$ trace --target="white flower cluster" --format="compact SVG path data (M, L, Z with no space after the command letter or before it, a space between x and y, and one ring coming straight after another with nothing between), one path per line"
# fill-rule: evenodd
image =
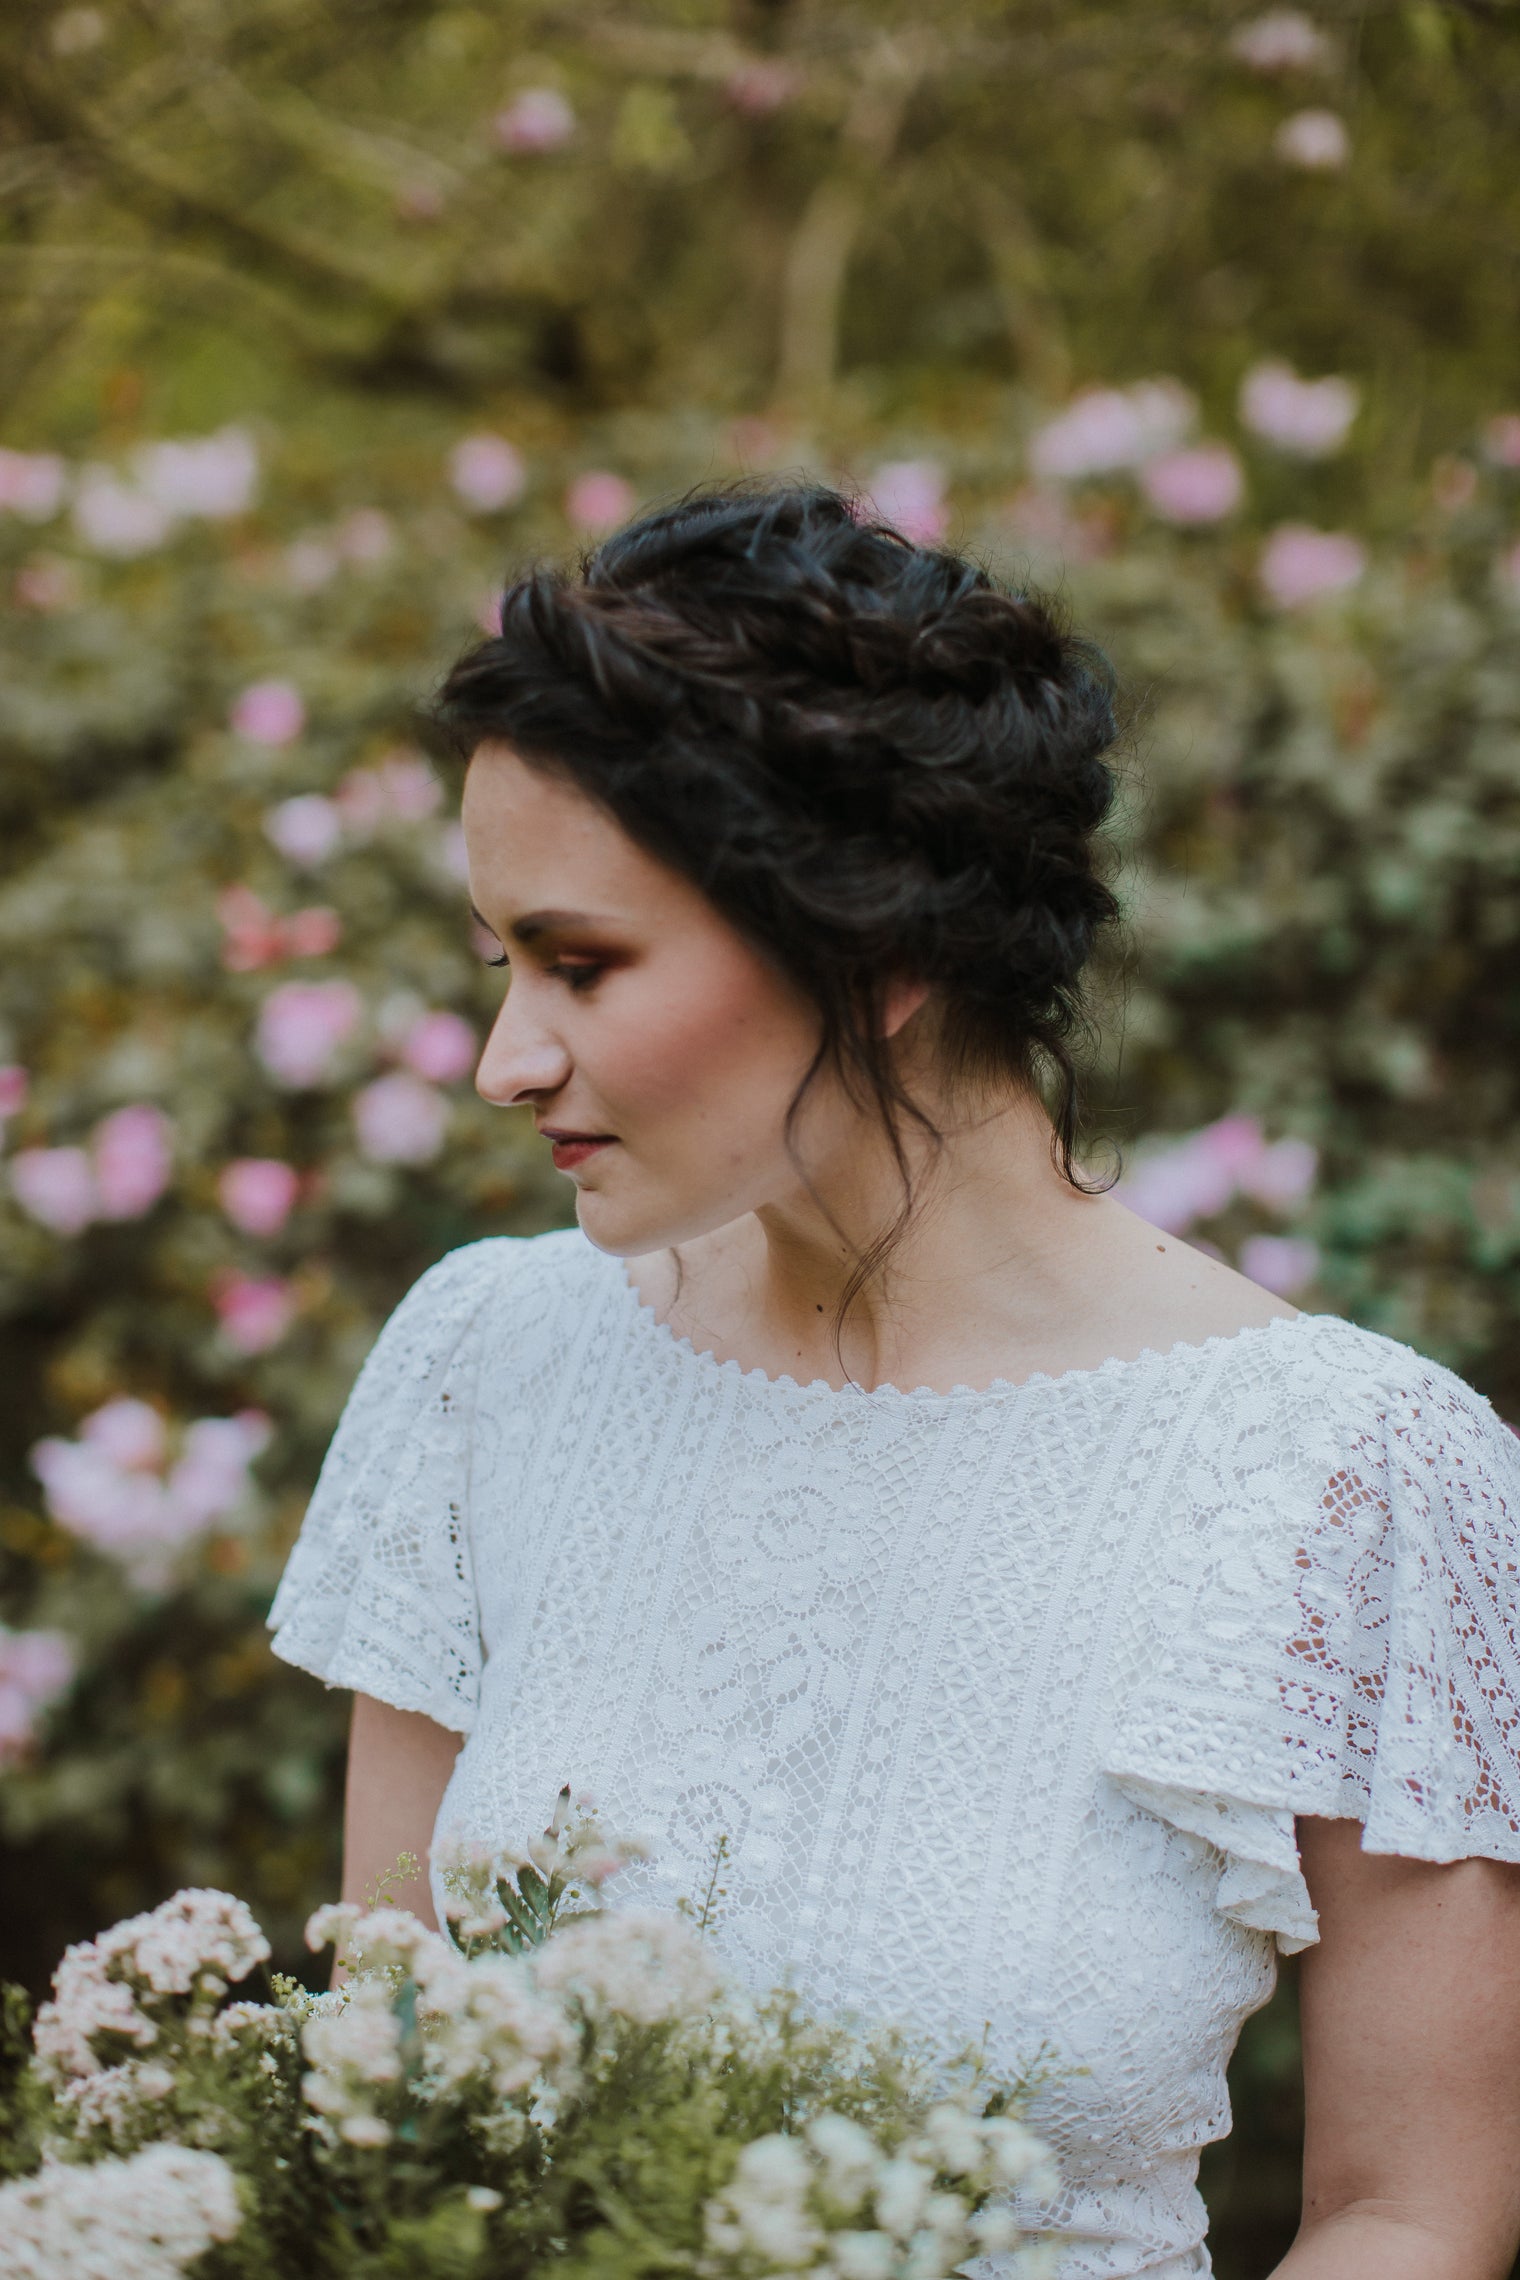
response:
M269 1945L244 1902L214 1890L186 1889L151 1912L124 1920L94 1940L69 1947L54 1975L52 1999L40 2008L32 2034L39 2075L72 2106L82 2126L118 2123L128 2103L163 2098L173 2086L164 2069L134 2065L136 2053L157 2044L169 2019L179 2019L189 2033L210 2033L212 2014L230 1985L269 1957Z
M503 1901L522 1897L522 1871L529 1869L540 1882L551 1910L564 1895L586 1887L595 1892L623 1867L650 1855L645 1837L606 1832L585 1798L573 1802L568 1783L559 1795L551 1822L522 1852L490 1848L461 1835L445 1835L435 1848L435 1865L447 1896L444 1909L454 1937L462 1947L506 1933L513 1919Z
M218 2155L160 2143L124 2160L107 2159L88 2165L52 2162L34 2176L0 2187L0 2237L7 2280L174 2280L213 2244L232 2238L241 2217L232 2170Z
M618 2017L634 2025L647 2026L699 2016L711 2007L723 1986L710 1945L683 1919L651 1911L630 1911L597 1913L567 1923L535 1957L535 1975L539 1987L576 2003L588 2018Z
M1009 2270L1029 2279L1050 2268L1048 2244L1031 2242L1005 2198L1013 2192L1048 2200L1058 2184L1046 2147L1011 2117L979 2117L948 2100L931 2108L920 2131L889 2157L857 2121L834 2111L817 2115L800 2136L773 2134L745 2146L728 2188L707 2205L705 2270L712 2280L806 2273L820 2280L944 2280L971 2255L1017 2255Z

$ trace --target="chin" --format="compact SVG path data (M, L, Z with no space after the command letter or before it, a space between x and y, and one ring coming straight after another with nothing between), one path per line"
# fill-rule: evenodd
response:
M747 1206L728 1200L706 1207L690 1198L647 1198L641 1205L626 1197L615 1198L590 1187L579 1187L576 1198L576 1213L581 1230L597 1250L624 1259L651 1256L702 1236L742 1215Z

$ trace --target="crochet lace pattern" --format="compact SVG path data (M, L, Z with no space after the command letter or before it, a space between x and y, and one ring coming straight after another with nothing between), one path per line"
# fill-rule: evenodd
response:
M357 1688L466 1735L439 1824L507 1844L536 1832L565 1779L656 1850L626 1881L626 1904L668 1903L701 1889L715 1836L729 1838L722 1942L730 1965L758 1987L790 1980L816 2005L899 2021L951 2049L982 2041L995 2070L1040 2069L1035 2115L1063 2164L1061 2199L1028 2215L1061 2229L1070 2280L1207 2273L1197 2150L1229 2127L1224 2072L1243 2018L1271 1992L1276 1956L1317 1936L1294 1836L1295 1814L1358 1818L1369 1849L1435 1860L1520 1857L1519 1442L1479 1394L1409 1349L1332 1317L1303 1315L1088 1370L948 1393L799 1385L696 1353L639 1306L620 1269L575 1232L479 1243L450 1255L416 1285L381 1334L342 1419L272 1613L277 1652L334 1685Z

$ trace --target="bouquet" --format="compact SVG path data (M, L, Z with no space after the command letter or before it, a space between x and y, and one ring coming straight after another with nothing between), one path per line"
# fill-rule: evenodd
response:
M27 2039L19 1996L9 1999L0 2228L10 2280L522 2280L793 2280L944 2280L970 2257L997 2252L1020 2275L1049 2269L1048 2250L1018 2219L1017 2199L1055 2191L1050 2157L1018 2116L1016 2090L992 2084L971 2052L947 2068L902 2035L809 2018L789 1992L756 1999L724 1979L711 1935L722 1894L720 1841L706 1893L672 1913L604 1908L601 1887L641 1847L612 1839L564 1792L545 1835L519 1857L459 1846L443 1862L449 1934L434 1933L380 1892L370 1907L326 1906L310 1920L309 1945L337 1945L344 1983L320 1995L267 1970L269 1946L244 1903L224 1893L191 1889L67 1952Z

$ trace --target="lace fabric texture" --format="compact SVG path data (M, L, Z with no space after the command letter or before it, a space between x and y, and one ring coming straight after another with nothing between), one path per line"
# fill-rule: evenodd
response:
M1369 1848L1430 1859L1520 1858L1520 1444L1473 1390L1405 1348L1330 1317L1305 1316L1093 1370L950 1395L800 1386L696 1355L640 1309L618 1266L571 1233L470 1245L424 1276L382 1333L343 1417L272 1614L278 1652L333 1684L357 1688L467 1734L438 1821L489 1841L515 1842L540 1827L563 1780L654 1841L655 1860L628 1875L624 1904L671 1902L702 1887L716 1835L730 1840L723 1941L731 1966L757 1987L791 1980L818 2006L897 2020L952 2050L982 2039L996 2069L1039 2072L1035 2114L1063 2165L1061 2200L1027 2214L1061 2230L1069 2280L1206 2274L1197 2151L1229 2126L1224 2071L1243 2018L1271 1992L1276 1956L1316 1937L1294 1838L1295 1813L1359 1818Z

